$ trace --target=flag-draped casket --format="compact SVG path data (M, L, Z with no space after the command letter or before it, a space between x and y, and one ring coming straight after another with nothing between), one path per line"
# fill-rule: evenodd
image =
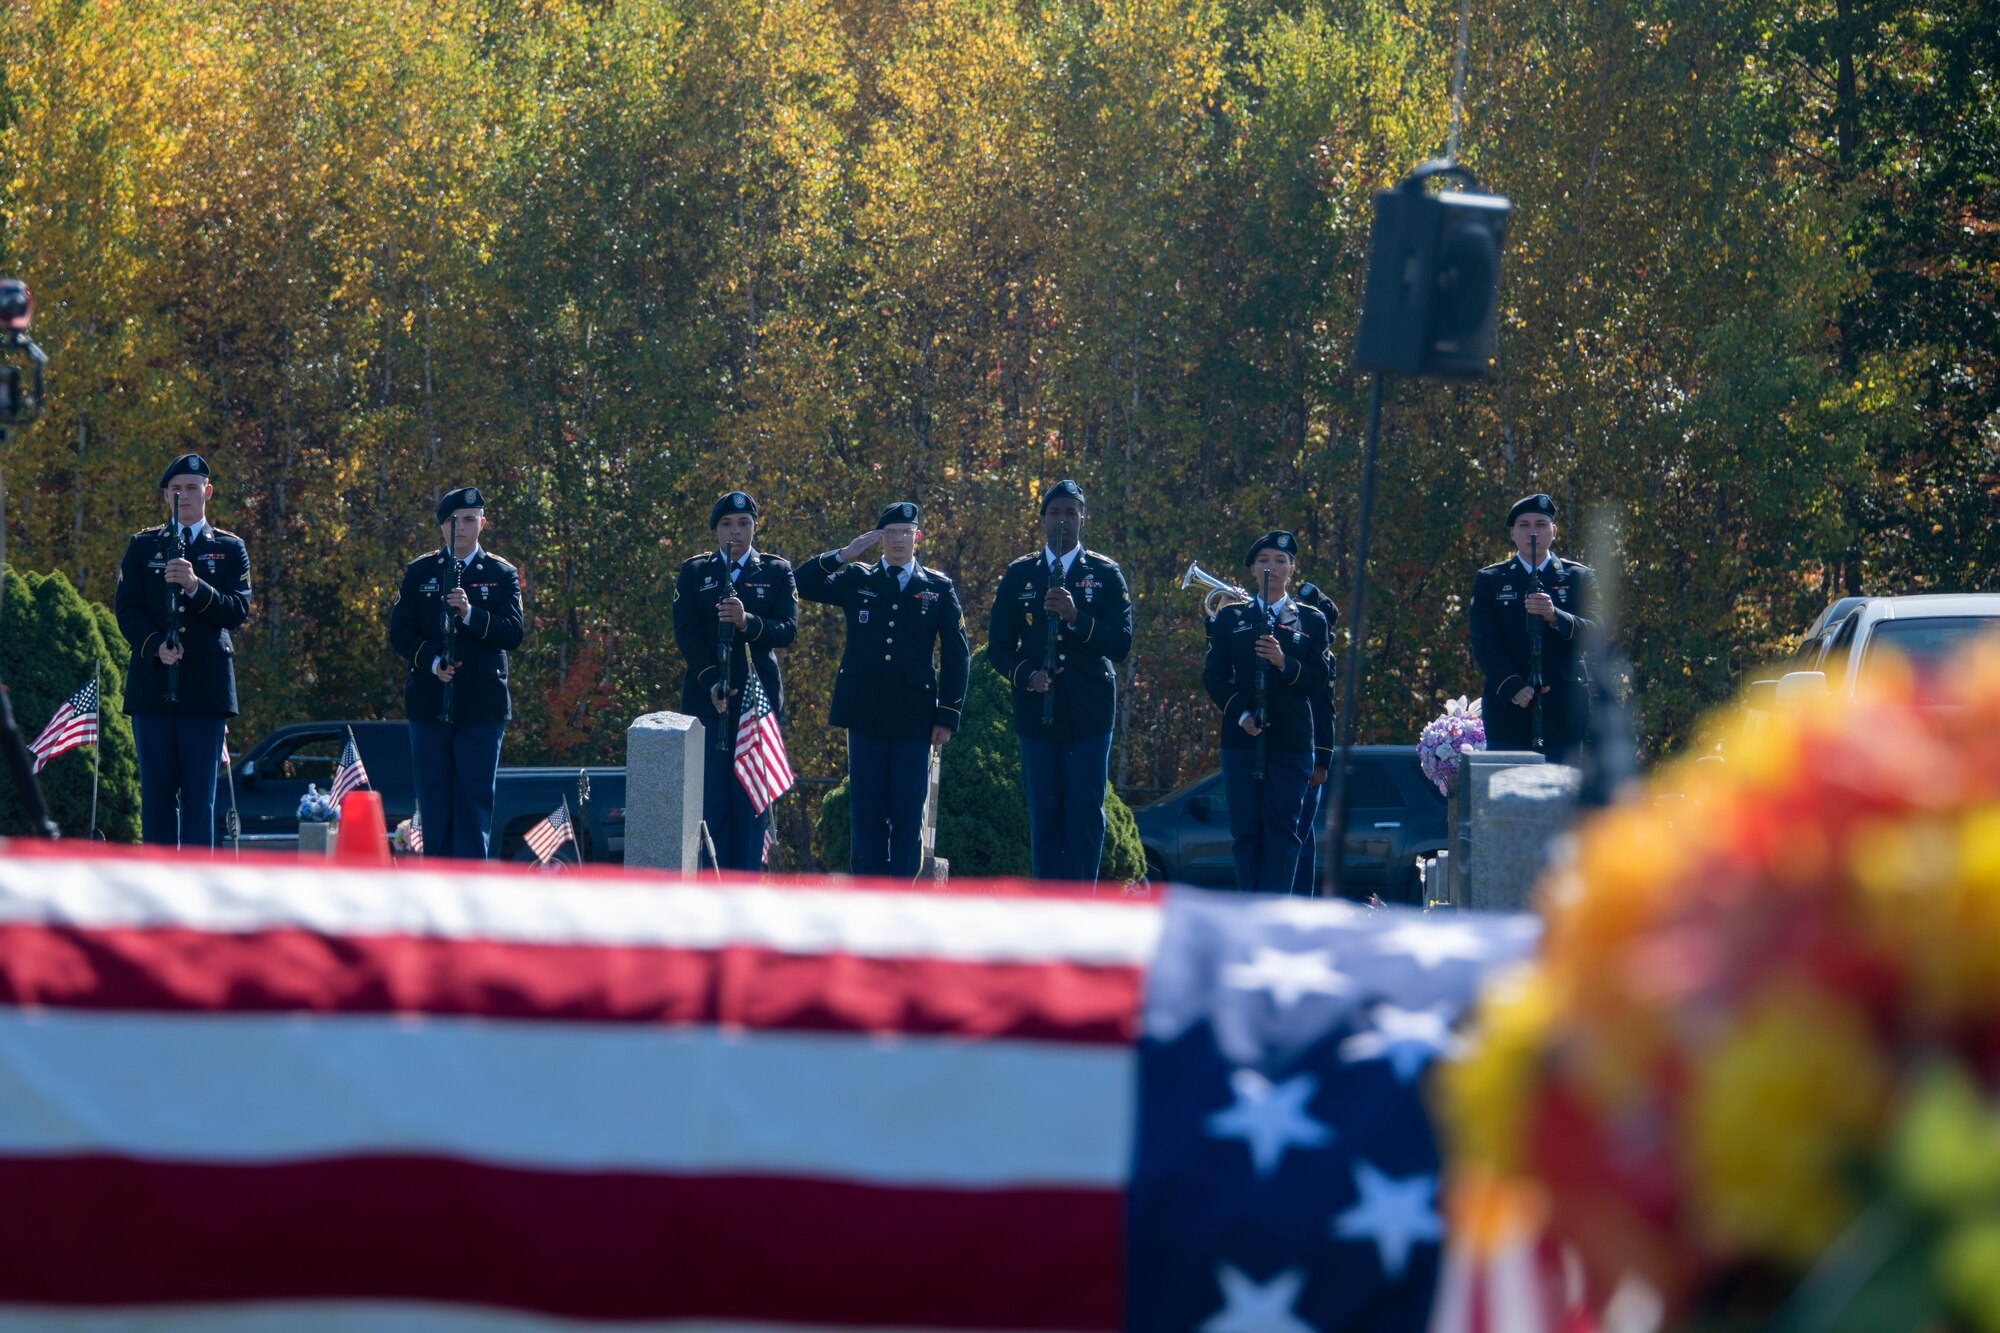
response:
M58 852L13 843L0 857L0 1327L523 1329L606 1322L658 1327L1004 1329L1421 1327L1438 1271L1437 1156L1419 1098L1422 1069L1444 1051L1482 971L1532 945L1525 919L1429 918L1329 904L1177 893L1160 903L1037 894L1003 885L979 894L457 868L414 871Z

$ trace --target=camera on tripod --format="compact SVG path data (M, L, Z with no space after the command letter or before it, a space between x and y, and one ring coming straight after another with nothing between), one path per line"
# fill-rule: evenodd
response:
M33 299L24 281L0 278L0 431L32 423L41 413L45 399L46 354L27 334L32 316Z

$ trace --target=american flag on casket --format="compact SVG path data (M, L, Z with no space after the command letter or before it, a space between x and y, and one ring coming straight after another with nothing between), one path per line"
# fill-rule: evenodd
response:
M1175 891L1164 904L1007 892L977 895L584 874L562 882L500 870L395 871L269 861L195 862L134 853L74 856L14 842L0 856L0 1328L510 1331L561 1327L1252 1330L1423 1329L1440 1266L1436 1154L1418 1092L1483 971L1533 947L1525 918L1433 917Z

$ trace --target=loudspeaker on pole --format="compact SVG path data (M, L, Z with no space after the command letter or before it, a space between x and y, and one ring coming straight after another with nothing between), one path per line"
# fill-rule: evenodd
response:
M1511 209L1507 198L1478 192L1477 180L1469 169L1441 161L1419 167L1395 189L1377 192L1362 315L1356 341L1355 364L1362 369L1413 376L1477 380L1487 375L1494 339L1500 254ZM1438 176L1454 176L1467 184L1467 190L1431 193L1427 182Z

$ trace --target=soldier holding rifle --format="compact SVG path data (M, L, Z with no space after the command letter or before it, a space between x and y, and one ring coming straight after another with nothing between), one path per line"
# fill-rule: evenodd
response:
M734 770L735 741L749 671L755 670L773 711L781 720L784 714L783 682L775 650L791 645L798 631L794 572L787 561L753 547L760 507L748 493L730 490L714 501L710 518L715 547L683 562L678 575L672 613L676 642L686 664L680 704L681 712L702 719L711 733L704 771L703 816L714 844L719 869L754 871L762 867L766 814L758 812Z
M168 522L133 535L122 561L113 605L120 629L133 648L125 690L124 710L132 717L140 770L142 839L148 844L213 847L214 802L225 721L238 712L231 632L247 620L251 597L246 546L239 537L210 525L204 508L214 492L208 463L197 453L176 458L159 480Z
M446 493L434 511L444 544L409 563L388 623L391 644L408 665L405 694L426 855L477 858L488 856L499 755L511 712L507 652L520 646L524 630L521 582L515 566L483 549L484 497L476 486Z
M1475 578L1470 616L1473 654L1484 676L1482 711L1489 745L1494 750L1536 750L1553 762L1566 762L1584 741L1590 722L1590 676L1583 648L1597 600L1594 570L1556 556L1551 549L1557 533L1554 501L1545 493L1517 500L1508 513L1508 531L1517 553L1508 560L1480 569Z
M1045 549L1013 560L1002 576L989 617L988 662L1010 682L1031 830L1031 866L1034 879L1095 883L1105 834L1103 807L1116 706L1116 663L1123 661L1132 646L1133 620L1129 591L1117 562L1080 544L1088 513L1083 491L1074 480L1063 480L1047 490L1040 506Z
M1308 782L1315 765L1314 699L1326 682L1329 627L1320 611L1300 604L1288 593L1298 548L1292 533L1276 530L1255 541L1245 558L1254 595L1220 609L1208 624L1203 684L1222 713L1221 753L1239 890L1284 893L1292 890L1301 849L1300 816Z

